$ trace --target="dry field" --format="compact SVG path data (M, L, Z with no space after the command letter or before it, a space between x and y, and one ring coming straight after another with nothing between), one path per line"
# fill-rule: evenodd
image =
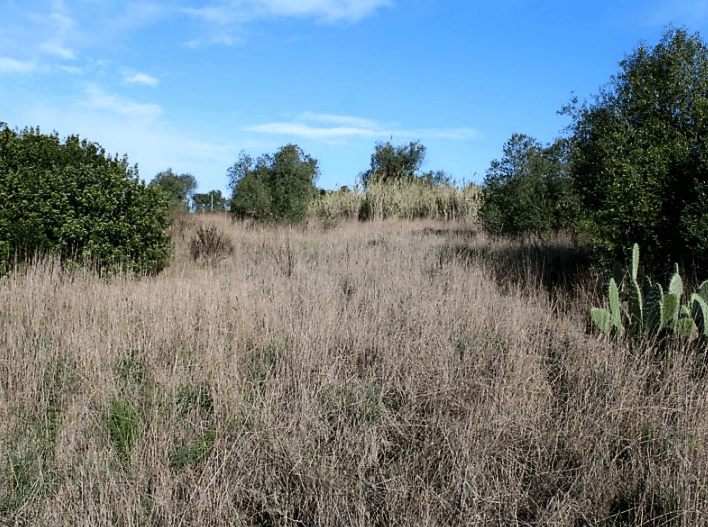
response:
M703 350L694 344L637 345L613 342L588 331L588 309L600 301L600 278L586 272L573 281L572 268L588 269L583 253L566 240L549 243L489 241L473 223L420 221L346 222L335 229L254 227L217 216L178 220L173 227L177 248L175 263L156 278L102 280L90 274L63 273L53 261L43 261L0 280L0 525L65 526L334 526L551 525L708 526L708 377ZM187 248L199 222L210 222L234 244L233 255L215 262L190 260Z

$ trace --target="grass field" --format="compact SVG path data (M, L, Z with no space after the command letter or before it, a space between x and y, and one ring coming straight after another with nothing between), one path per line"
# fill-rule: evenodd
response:
M0 525L65 526L344 526L549 525L708 526L708 379L704 351L694 343L616 343L588 330L589 307L602 304L602 278L588 269L587 254L568 237L551 242L489 240L473 221L391 220L297 229L233 223L225 216L183 217L172 226L177 255L170 268L154 278L102 280L89 273L63 273L55 261L45 260L0 279ZM234 246L223 258L192 260L188 249L201 221Z

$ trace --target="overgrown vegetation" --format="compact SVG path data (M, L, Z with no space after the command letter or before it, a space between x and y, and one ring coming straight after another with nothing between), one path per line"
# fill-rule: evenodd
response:
M493 160L484 180L482 205L480 211L480 217L492 234L518 235L526 231L534 231L546 235L562 228L575 225L580 217L580 202L573 188L573 179L568 166L570 142L560 139L545 148L534 139L522 134L513 134L503 149L504 155L501 160Z
M192 258L197 261L203 261L214 264L232 254L234 250L233 243L227 234L223 232L213 223L201 223L197 228L195 233L190 240L189 248Z
M374 153L372 154L369 169L360 175L362 185L367 189L372 182L381 183L399 183L405 180L418 180L431 186L451 185L452 181L450 176L441 170L422 173L421 167L425 160L426 147L418 141L414 141L406 145L395 146L390 142L380 142L376 144Z
M162 171L156 175L150 183L150 187L155 187L164 193L170 200L171 207L181 208L187 210L191 210L192 204L192 198L197 187L196 178L190 174L175 174L170 167L166 170Z
M670 356L654 354L651 341L637 349L587 330L589 309L601 302L602 278L588 269L584 252L568 237L528 244L489 238L473 221L389 220L381 222L347 221L332 229L254 226L219 215L183 215L175 261L157 277L96 282L91 275L67 276L49 259L0 280L0 518L9 525L284 525L560 525L706 525L708 474L705 351L677 340ZM200 265L188 256L189 241L210 224L234 242L234 254L217 268Z
M304 153L297 145L288 144L280 149L273 155L264 155L255 160L243 152L239 159L228 171L229 186L233 191L230 209L232 213L241 218L250 218L264 222L278 222L297 223L303 219L310 201L315 193L315 183L319 175L319 170L317 160Z
M426 148L417 141L400 147L378 142L362 181L365 191L316 192L317 161L292 144L254 161L244 153L229 170L232 214L188 214L190 195L201 212L225 206L220 192L194 195L195 178L165 172L147 189L135 171L86 141L0 129L0 254L6 274L0 281L0 524L321 526L358 525L656 525L708 526L707 376L708 282L686 297L678 264L664 287L640 276L639 247L635 243L628 275L618 274L605 287L610 309L600 308L603 271L632 237L641 242L648 274L673 257L697 274L706 266L704 114L708 108L708 56L699 37L671 28L656 48L639 47L593 104L566 108L574 120L570 136L546 146L527 136L514 133L488 171L482 190L472 184L458 190L444 172L420 172ZM125 258L137 270L161 270L169 255L164 233L169 196L173 197L168 231L177 247L175 258L160 276L108 281L66 270L67 257L95 258L104 266Z
M671 272L664 262L678 262L682 267L696 265L701 276L708 270L708 148L704 139L708 131L708 49L698 34L691 34L684 29L669 28L655 47L642 43L620 63L620 70L601 91L594 101L580 105L575 100L565 111L572 119L572 174L587 217L581 226L608 261L619 260L635 241L645 252L644 264L654 274Z
M388 218L413 219L417 218L438 219L462 219L475 220L481 203L481 193L479 187L471 184L460 190L451 185L434 186L418 178L405 178L386 182L380 181L371 181L364 192L344 190L326 193L313 200L308 211L311 216L318 217L326 226L337 226L340 222L352 219L367 220L382 220Z
M102 270L107 268L129 270L139 274L158 272L166 265L171 254L171 241L165 232L168 221L167 211L169 200L161 193L138 179L137 167L130 168L126 158L111 157L98 145L71 135L62 143L57 134L49 135L40 133L39 129L27 129L18 133L0 122L0 273L7 271L14 261L30 261L38 254L52 253L80 263L88 262Z

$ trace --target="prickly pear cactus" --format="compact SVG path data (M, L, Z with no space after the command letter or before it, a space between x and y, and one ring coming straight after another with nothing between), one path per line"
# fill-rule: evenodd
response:
M624 331L622 320L619 293L618 287L614 279L615 278L611 278L609 283L608 296L610 311L600 308L591 308L591 318L595 326L603 333L608 334L615 328L618 335L622 335Z
M612 278L609 283L608 291L609 311L601 308L591 308L591 318L593 323L602 333L609 334L614 330L614 334L620 336L624 333L623 318L628 322L632 336L647 335L655 338L666 332L688 337L700 335L708 338L708 280L700 285L697 292L692 294L686 304L682 304L684 285L679 273L679 264L675 264L666 294L660 284L653 284L648 276L644 278L644 282L641 287L638 280L639 266L639 247L634 243L629 271L629 280ZM621 311L622 301L626 301L626 312Z

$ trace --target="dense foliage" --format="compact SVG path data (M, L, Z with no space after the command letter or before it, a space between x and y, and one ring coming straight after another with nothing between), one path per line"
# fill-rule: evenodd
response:
M197 193L193 194L192 199L195 212L226 211L228 208L228 202L227 198L223 196L220 190L213 190L206 193Z
M380 142L376 144L374 152L371 157L370 168L360 175L363 186L368 187L374 181L381 183L390 183L408 179L417 179L431 186L437 186L448 185L452 183L450 176L441 170L421 173L420 169L425 159L426 147L417 140L406 145L396 146L389 142Z
M21 132L12 131L3 122L0 126L0 270L6 270L13 258L26 259L38 254L57 253L64 259L89 260L100 268L121 263L124 269L152 273L163 268L171 254L171 239L166 235L168 199L155 189L147 187L138 178L137 167L129 167L127 160L109 156L99 145L71 136L62 143L57 134L48 135L40 133L39 129L27 129Z
M572 178L568 170L567 158L569 150L568 142L561 139L544 148L537 140L523 134L514 134L504 146L502 160L493 160L484 180L483 199L480 215L492 233L513 235L530 230L546 232L575 223L579 213L579 204L572 186Z
M172 206L181 207L189 210L191 207L191 203L194 192L197 187L197 183L195 177L190 174L185 174L177 175L170 168L157 174L154 179L149 183L151 187L157 187L167 195L170 199Z
M675 260L685 265L693 263L705 269L708 264L708 138L708 50L697 34L689 34L686 30L669 28L655 47L651 48L642 43L635 51L620 62L621 70L591 103L580 105L575 100L564 111L573 118L572 137L574 145L572 165L576 186L589 217L583 226L607 261L619 258L635 241L644 248L648 270L666 270Z
M305 154L297 145L288 144L273 155L264 155L255 160L243 152L239 159L228 171L229 185L233 192L230 211L239 217L249 217L261 221L274 221L297 222L303 219L311 199L316 192L315 182L319 174L318 161Z

